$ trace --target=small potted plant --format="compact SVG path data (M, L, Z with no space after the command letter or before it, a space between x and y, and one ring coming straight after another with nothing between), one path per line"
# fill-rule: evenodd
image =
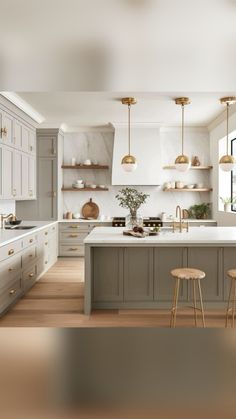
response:
M230 212L231 210L231 206L236 203L236 198L226 197L227 198L220 197L220 199L224 206L224 211L226 212Z
M197 204L190 207L188 211L189 214L189 218L198 219L205 219L209 218L210 212L210 203L200 203L202 204Z
M142 227L143 223L143 219L142 218L137 212L141 205L145 203L149 195L143 193L136 190L137 189L127 187L119 191L119 194L116 195L117 200L118 200L121 207L129 209L129 213L127 217L126 218L126 227L131 228L132 228L137 225Z

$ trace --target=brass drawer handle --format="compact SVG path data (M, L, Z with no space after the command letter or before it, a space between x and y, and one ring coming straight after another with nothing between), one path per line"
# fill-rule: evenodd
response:
M33 241L33 239L31 239L30 238L29 243L32 243Z
M15 294L17 290L15 289L11 289L9 292L10 295L14 295Z
M33 257L33 254L31 254L30 253L29 258Z
M76 225L72 225L68 227L71 228L76 229L80 227Z
M48 235L48 232L45 232L45 235Z
M78 248L69 248L69 251L74 251L78 250Z
M3 135L7 135L7 128L5 127L3 128L1 128L1 134Z
M48 242L45 242L45 245L48 245Z
M34 273L30 273L28 276L30 278L32 278L36 275Z
M8 255L10 255L14 254L14 249L10 249L8 252Z
M10 272L18 270L15 268L9 268L8 271Z
M69 237L74 238L74 237L78 237L78 235L76 234L70 234Z

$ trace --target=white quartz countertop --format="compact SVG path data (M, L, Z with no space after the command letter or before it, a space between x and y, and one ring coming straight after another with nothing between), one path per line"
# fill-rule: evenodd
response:
M20 239L37 231L39 231L46 227L50 226L54 224L57 224L57 221L21 221L23 222L19 225L22 226L34 226L34 228L26 230L19 230L11 229L13 230L4 229L0 229L0 247L1 247L14 241Z
M184 231L181 233L177 232L173 233L171 228L162 228L159 235L142 238L138 238L130 236L123 235L123 231L126 228L118 227L115 228L111 227L95 227L85 239L83 243L91 245L107 244L128 245L126 244L133 245L168 245L176 244L183 245L200 244L211 245L236 245L236 227L203 227L190 227L188 232Z

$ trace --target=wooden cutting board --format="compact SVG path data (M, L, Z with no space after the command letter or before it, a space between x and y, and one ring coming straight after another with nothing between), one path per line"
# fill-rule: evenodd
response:
M97 219L99 215L99 208L97 204L92 201L92 198L90 198L89 202L83 205L82 210L82 214L84 218L86 218Z

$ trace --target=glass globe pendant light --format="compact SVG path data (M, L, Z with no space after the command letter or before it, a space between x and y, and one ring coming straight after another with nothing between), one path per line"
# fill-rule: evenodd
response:
M185 172L189 169L191 164L190 160L188 156L184 155L184 106L190 104L190 102L189 98L183 97L179 98L177 98L176 97L175 102L177 105L181 105L182 111L182 133L181 137L182 147L182 152L175 160L175 167L178 171Z
M130 113L131 105L133 105L137 103L136 99L131 97L127 97L129 98L124 98L120 101L122 101L122 104L128 105L128 154L123 157L121 163L123 170L127 172L133 172L137 167L137 161L135 157L130 153L131 133L130 118Z
M236 97L225 97L220 99L221 104L226 104L227 124L226 144L226 155L222 156L219 161L219 165L221 169L222 170L227 172L233 170L236 164L236 160L231 154L230 156L228 151L229 147L229 109L230 105L236 103Z

